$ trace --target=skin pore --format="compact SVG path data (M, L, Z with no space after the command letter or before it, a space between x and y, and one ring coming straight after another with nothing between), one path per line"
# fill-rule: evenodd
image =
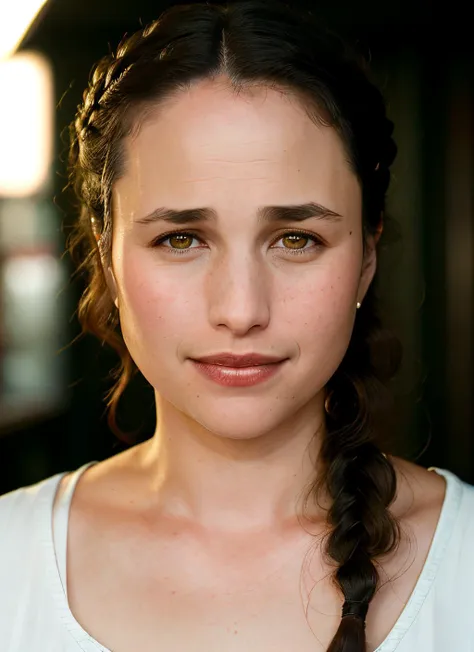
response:
M309 444L323 427L324 385L336 370L348 345L356 313L356 301L362 301L375 270L375 251L363 256L360 188L337 133L331 128L316 126L296 101L277 91L259 88L238 96L219 80L202 82L176 97L143 125L137 137L126 142L126 172L113 188L114 215L111 269L123 336L133 359L156 391L158 429L143 458L164 511L188 518L214 530L273 527L295 514L295 500L313 476L318 437L313 443L313 461L309 460ZM270 354L289 359L277 375L255 387L224 388L200 376L189 359L220 352ZM289 206L313 201L341 217L317 216L301 221L267 222L257 216L262 206ZM161 207L176 209L211 208L216 216L201 222L177 225L160 220L142 224L143 218ZM177 229L193 234L172 237L155 246L151 244Z

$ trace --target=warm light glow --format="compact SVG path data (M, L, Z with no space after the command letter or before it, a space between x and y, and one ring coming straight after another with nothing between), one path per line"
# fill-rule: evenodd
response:
M5 262L4 275L4 291L11 295L23 300L44 302L44 295L55 294L60 280L60 269L58 261L54 256L47 254L33 256L19 256L10 258Z
M0 4L0 60L8 57L13 54L16 49L21 42L30 25L46 2L46 0L4 0Z
M51 68L47 60L42 55L32 52L21 52L0 64L0 87L2 91L2 100L0 106L0 196L9 197L24 197L38 192L48 179L51 163L53 140L53 84Z

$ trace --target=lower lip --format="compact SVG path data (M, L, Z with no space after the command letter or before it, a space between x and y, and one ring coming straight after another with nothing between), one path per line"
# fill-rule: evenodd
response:
M230 367L214 364L204 363L192 360L193 363L200 373L201 373L211 380L223 386L240 387L252 386L265 381L276 374L282 366L285 360L277 363L246 367Z

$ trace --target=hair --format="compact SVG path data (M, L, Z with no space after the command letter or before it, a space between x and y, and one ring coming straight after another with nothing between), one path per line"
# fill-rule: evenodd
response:
M155 21L120 42L116 52L107 54L95 66L70 130L69 179L79 203L79 216L68 244L73 259L78 261L77 271L87 275L87 285L79 303L78 316L83 332L93 334L119 352L120 364L114 372L115 384L106 395L109 426L118 437L126 437L117 426L116 412L119 399L137 369L122 339L117 310L108 291L103 262L110 257L112 220L111 197L113 184L124 171L124 139L135 133L153 109L200 80L224 74L237 92L256 85L276 88L297 97L314 121L336 129L346 150L348 161L361 186L364 247L368 236L375 233L384 219L385 199L396 149L392 136L393 124L387 117L383 96L371 80L365 61L310 13L277 1L247 0L225 5L207 3L172 6ZM397 488L395 468L379 446L390 398L389 382L400 366L401 350L397 339L382 329L376 310L374 280L357 315L348 349L337 371L326 385L326 427L317 462L319 468L306 498L324 489L331 500L327 515L329 529L324 552L336 567L332 581L345 598L341 622L327 652L364 652L366 648L365 624L367 610L380 581L374 560L395 550L400 540L400 523L388 512Z

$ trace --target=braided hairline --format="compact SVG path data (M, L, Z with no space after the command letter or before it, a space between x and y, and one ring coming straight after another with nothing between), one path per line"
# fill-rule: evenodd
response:
M128 37L124 37L118 46L116 52L104 56L96 65L92 73L89 85L83 94L83 103L79 106L77 115L74 125L76 133L77 151L76 157L80 159L81 145L95 131L100 131L96 124L98 114L107 103L114 91L136 64L138 50L147 43L148 38L153 34L162 20L158 19L150 25ZM77 190L89 207L89 220L92 231L102 256L107 249L107 233L103 232L104 224L100 222L106 218L105 213L100 220L94 216L95 212L80 190L83 181L79 181ZM164 58L169 45L167 45L159 50L157 56L160 60ZM100 201L106 213L107 202L103 196ZM103 174L99 184L103 187ZM89 169L88 174L94 174ZM106 165L104 161L104 174Z
M119 44L115 53L111 53L105 56L98 62L93 71L90 84L83 95L83 103L79 110L76 132L81 139L85 138L89 129L94 126L94 113L104 105L116 87L120 84L136 63L136 61L128 62L131 55L136 60L137 50L144 46L149 38L155 31L161 22L161 18L130 36L125 36ZM166 55L167 45L159 51L157 56L160 60Z
M91 132L100 131L96 124L97 117L102 108L106 108L109 99L116 89L135 66L139 60L139 50L149 45L149 39L156 31L163 21L163 16L130 36L125 36L119 44L116 50L102 58L95 67L89 86L83 94L83 105L79 109L78 116L75 123L76 133L78 137L78 157L80 157L81 141L84 142ZM372 169L383 194L388 184L388 179L383 179L392 160L383 159L393 159L393 141L391 137L393 129L393 123L387 119L386 123L387 137L384 151L380 152ZM108 237L104 231L105 223L99 224L100 221L105 221L107 217L107 198L101 197L102 211L101 220L94 219L95 210L90 210L91 227L101 249L106 248ZM170 45L166 42L162 48L157 48L156 59L163 60ZM103 178L106 170L104 165L100 184L103 188ZM100 238L100 231L104 237Z
M163 16L130 36L125 36L119 44L115 53L111 53L100 60L94 69L90 85L83 95L83 105L79 109L78 117L75 122L76 133L79 141L84 141L93 129L97 129L95 123L98 112L104 107L116 88L136 65L137 61L137 50L148 45L149 37L153 35L163 21ZM380 152L373 170L383 187L382 192L384 192L388 183L388 179L382 180L379 175L385 176L387 170L393 159L393 141L391 137L393 129L393 123L387 118L386 122L387 136L385 149L389 153ZM157 59L163 59L169 47L169 43L162 46L157 53ZM129 62L131 56L135 59Z

